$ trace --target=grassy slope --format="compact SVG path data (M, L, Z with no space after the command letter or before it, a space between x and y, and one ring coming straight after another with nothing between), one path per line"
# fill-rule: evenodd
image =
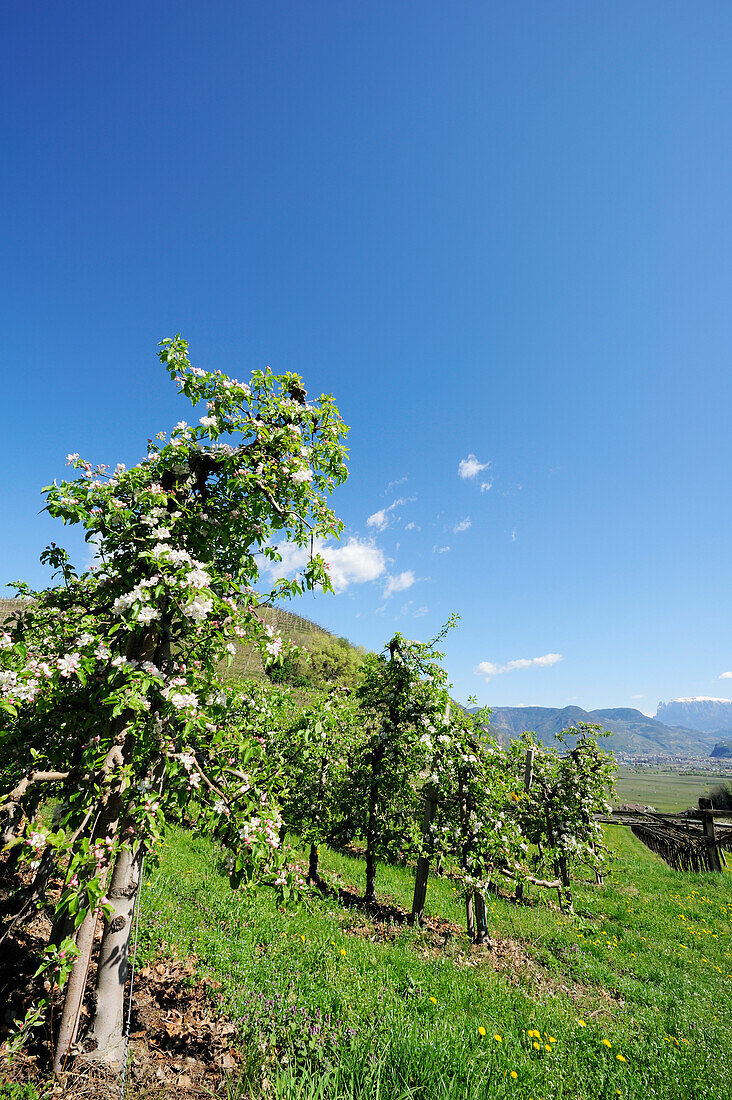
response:
M232 894L213 847L173 831L160 866L151 873L142 898L143 951L150 956L164 939L179 953L195 952L202 969L222 984L217 998L231 1017L242 1020L253 1096L265 1075L267 1096L309 1097L456 1098L478 1097L607 1098L726 1100L732 1095L732 1056L727 1027L732 996L730 941L731 876L691 876L669 870L626 831L618 828L611 837L619 857L608 885L576 889L576 916L564 917L540 898L524 908L498 898L490 905L491 934L519 946L499 973L485 954L457 935L438 949L419 931L398 928L385 940L364 915L318 898L294 913L281 911L266 892L249 902ZM460 923L463 914L448 879L433 879L427 897L431 912ZM377 889L408 908L413 884L408 869L381 867ZM361 863L326 851L322 863L349 883L362 885ZM539 1051L525 1032L541 1031Z

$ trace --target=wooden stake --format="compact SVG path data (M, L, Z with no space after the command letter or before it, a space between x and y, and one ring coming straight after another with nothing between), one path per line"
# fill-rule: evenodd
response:
M410 924L422 925L430 863L428 855L423 855L418 858L416 873L412 911L410 919ZM425 787L425 799L421 829L424 849L428 852L430 845L430 829L435 816L436 802L436 792L434 786L431 784Z

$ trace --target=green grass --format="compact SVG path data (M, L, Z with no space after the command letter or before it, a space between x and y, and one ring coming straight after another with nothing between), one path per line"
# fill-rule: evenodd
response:
M245 1074L231 1086L231 1095L333 1100L360 1098L447 1100L487 1097L590 1100L728 1100L732 1093L732 1054L727 1027L732 999L731 876L694 876L671 871L625 830L616 827L609 832L619 858L605 887L577 886L574 917L558 913L537 890L523 907L501 898L489 899L490 934L515 946L506 966L497 973L484 950L472 948L460 933L438 947L421 931L395 926L386 939L361 912L318 897L294 912L280 909L266 891L250 899L232 894L214 846L172 831L162 860L144 886L141 926L143 956L152 957L164 940L181 955L195 954L201 971L220 982L216 1004L241 1026ZM431 879L428 911L462 923L463 909L448 879ZM381 866L376 889L409 908L413 878L408 869ZM362 888L362 862L324 850L320 859L328 872ZM541 1032L539 1051L526 1032Z
M616 785L617 793L616 803L641 803L653 805L657 810L665 812L677 812L696 805L699 797L707 797L711 789L730 781L730 777L724 777L715 772L686 774L649 768L635 768L629 765L621 765L618 770Z

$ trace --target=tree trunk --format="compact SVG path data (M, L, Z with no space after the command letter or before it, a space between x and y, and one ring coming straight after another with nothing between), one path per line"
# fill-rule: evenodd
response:
M97 1047L87 1057L118 1069L122 1066L124 1055L123 1021L124 1017L124 994L128 973L129 948L133 924L133 914L139 886L143 849L139 844L134 851L123 850L118 854L111 880L108 897L113 906L113 913L105 922L97 969L96 1007L91 1036Z
M308 878L308 883L316 883L319 881L318 872L318 848L316 844L311 844L310 847L309 859Z
M372 772L369 796L369 810L366 837L366 884L365 901L372 903L376 901L375 885L376 863L377 821L379 782L384 753L384 745L379 745L374 751L372 758Z
M98 917L96 911L89 911L85 917L77 932L75 943L80 953L76 959L66 987L64 1002L56 1043L53 1068L56 1076L62 1072L69 1049L76 1039L80 1015L86 984ZM114 793L91 839L116 835L119 824L119 795ZM102 876L102 890L106 888L109 869Z
M474 907L474 892L471 890L466 893L466 925L468 934L471 942L475 942L476 933Z
M97 919L96 911L89 911L84 919L77 933L76 944L79 951L66 987L64 1003L56 1044L53 1069L56 1076L62 1074L67 1054L70 1047L76 1039L81 1007L85 990Z

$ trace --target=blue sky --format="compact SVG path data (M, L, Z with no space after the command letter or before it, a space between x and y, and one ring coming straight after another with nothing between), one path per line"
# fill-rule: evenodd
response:
M732 669L729 585L729 426L730 392L732 9L725 3L566 3L248 2L25 3L0 15L1 186L5 445L2 449L0 579L47 583L37 555L52 538L84 555L79 539L40 514L39 487L64 474L67 451L102 462L136 461L153 433L186 415L155 355L158 340L181 331L196 363L238 375L264 365L301 372L310 392L333 392L350 429L350 479L333 501L347 528L336 555L342 591L302 601L298 610L357 642L378 649L394 630L427 639L454 610L462 619L444 645L457 696L499 705L637 706L652 713L661 698L728 695L721 674Z

